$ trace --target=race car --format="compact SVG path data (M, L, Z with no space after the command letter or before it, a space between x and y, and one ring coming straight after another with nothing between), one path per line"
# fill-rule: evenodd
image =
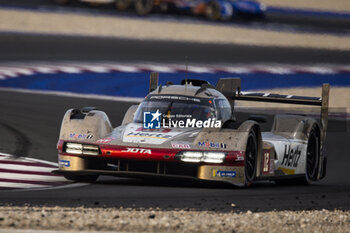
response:
M133 7L138 15L146 15L157 9L164 13L171 12L188 13L200 16L205 16L209 19L214 20L228 20L235 16L248 17L263 17L265 13L266 9L265 5L254 0L54 0L59 4L67 4L73 1L87 2L93 5L108 4L114 4L117 9L123 11L127 10L132 7Z
M115 4L118 10L126 10L132 5L134 5L136 12L140 15L145 15L151 13L151 10L158 9L162 12L188 13L193 14L199 16L204 16L212 20L228 20L236 16L245 17L255 18L264 16L267 7L263 4L253 0L116 0Z
M133 105L128 109L120 126L113 128L106 113L91 107L80 109L70 109L64 114L57 146L59 169L55 171L68 179L76 181L93 182L101 175L107 175L119 177L132 177L153 179L166 178L223 181L239 186L249 186L256 181L265 180L279 181L285 179L305 183L319 180L325 177L327 160L323 151L326 135L328 115L329 84L323 84L321 97L309 97L260 93L240 92L241 80L237 78L221 78L215 86L203 80L187 79L176 85L169 82L164 85L158 85L158 73L151 73L149 93L139 105ZM321 114L319 120L307 116L288 114L275 114L271 130L261 131L261 125L265 120L263 116L253 115L246 119L236 119L234 105L236 100L243 101L256 101L319 106Z

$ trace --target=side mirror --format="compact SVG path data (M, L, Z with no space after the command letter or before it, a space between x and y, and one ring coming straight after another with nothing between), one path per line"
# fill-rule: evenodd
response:
M156 72L151 72L150 77L150 81L149 92L151 92L155 90L158 86L159 74Z

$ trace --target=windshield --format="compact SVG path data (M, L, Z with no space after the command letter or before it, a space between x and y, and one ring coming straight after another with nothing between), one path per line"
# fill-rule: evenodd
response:
M158 110L162 115L160 117L173 120L178 120L195 119L204 121L210 118L215 120L215 110L212 99L181 96L167 95L152 95L147 97L147 99L140 104L135 114L134 118L134 122L139 123L143 123L143 112L155 112Z

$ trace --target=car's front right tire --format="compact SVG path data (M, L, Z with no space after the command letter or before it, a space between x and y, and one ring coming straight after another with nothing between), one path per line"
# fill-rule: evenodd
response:
M254 129L252 129L254 128L250 129L247 141L246 149L245 154L245 164L244 168L245 174L245 186L250 186L255 178L256 176L257 161L258 153L258 142L256 133Z
M221 17L220 6L217 1L211 1L207 4L206 11L206 15L207 19L215 21L218 20L220 20Z
M153 0L136 0L135 3L135 9L138 15L146 15L150 13L152 11L153 7Z
M129 9L129 8L131 4L131 0L116 0L115 3L115 7L119 10L124 11L128 9Z

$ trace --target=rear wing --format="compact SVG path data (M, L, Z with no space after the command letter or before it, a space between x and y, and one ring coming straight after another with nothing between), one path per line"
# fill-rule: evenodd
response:
M150 79L149 92L155 91L153 90L157 89L158 86L159 76L158 72L151 72L150 77Z
M222 93L231 101L238 100L249 101L268 102L272 103L293 104L306 105L317 106L321 107L320 120L322 127L322 132L325 139L328 122L328 112L329 98L329 94L330 84L322 84L322 90L321 97L296 96L292 95L285 95L266 93L244 92L240 92L241 86L241 80L238 78L224 78L219 80L215 88Z

